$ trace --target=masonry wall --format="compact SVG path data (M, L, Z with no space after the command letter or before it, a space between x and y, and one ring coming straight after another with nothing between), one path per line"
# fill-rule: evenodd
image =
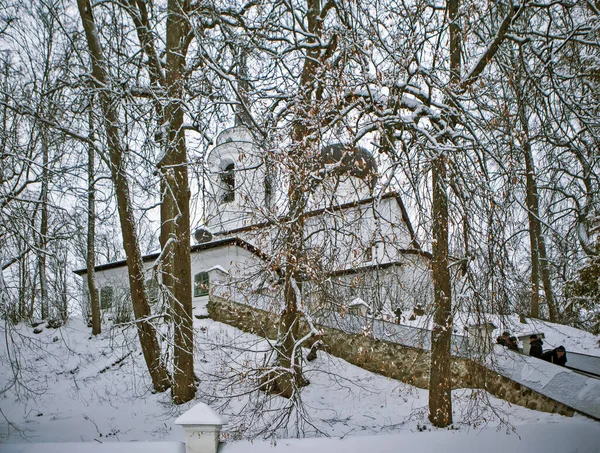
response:
M330 327L318 326L323 332L321 339L327 352L362 368L424 389L428 387L431 354L427 351L371 338L365 335L350 334ZM496 396L517 405L540 411L570 416L575 412L571 408L536 392L518 383L504 377L466 358L453 357L452 372L452 388L476 388L483 389ZM211 296L208 306L209 315L214 320L228 324L247 332L274 339L277 333L276 316L272 313ZM301 336L308 331L306 325L301 325Z

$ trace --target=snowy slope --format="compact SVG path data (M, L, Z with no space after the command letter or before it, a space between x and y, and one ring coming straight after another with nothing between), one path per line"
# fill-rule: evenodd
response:
M0 378L1 442L15 443L44 442L183 441L183 430L172 423L194 403L173 407L169 401L169 394L152 394L133 327L107 329L97 338L93 338L81 320L75 319L59 330L47 329L35 336L30 327L23 326L2 333L0 343ZM579 416L571 418L534 411L511 405L482 391L458 390L453 392L456 431L432 430L427 420L427 391L370 373L324 353L320 353L319 358L306 369L311 383L302 393L305 418L291 417L293 422L274 431L279 438L295 437L300 432L308 437L329 436L357 439L343 444L346 452L363 442L359 436L397 435L396 440L381 437L381 447L374 450L383 452L405 438L409 446L431 437L431 442L450 442L463 436L470 436L482 429L488 441L501 432L503 441L515 442L520 436L528 440L532 434L544 437L556 428L575 433L580 429L589 434L573 437L573 442L581 442L590 435L599 432L600 424ZM269 434L277 413L275 409L287 406L288 401L280 398L265 398L263 393L246 394L252 385L251 379L241 379L234 374L255 361L259 365L268 349L265 340L204 318L196 321L196 372L200 380L198 396L229 419L226 453L243 451L267 451L266 445L254 450L230 442L266 428ZM19 359L19 369L9 367L8 352ZM13 338L14 347L7 349L6 336ZM0 444L0 451L21 451L7 448L7 444ZM299 451L291 441L289 453ZM13 380L16 370L19 382ZM324 441L328 452L331 444ZM449 434L459 437L445 439Z

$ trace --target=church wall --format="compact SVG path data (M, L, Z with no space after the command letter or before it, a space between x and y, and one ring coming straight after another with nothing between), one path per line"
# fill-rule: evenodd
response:
M318 186L314 190L310 197L308 208L312 210L334 205L338 205L346 203L350 200L358 200L372 197L369 182L352 176L344 175L326 179Z
M133 310L132 306L127 265L99 271L96 271L96 284L100 297L100 303L102 311L111 316L115 322L122 322L129 321L133 316ZM143 262L146 282L152 278L152 262ZM88 283L85 273L82 277L83 285L83 293L82 297L88 299Z
M194 279L197 274L203 272L209 272L210 289L220 282L228 282L233 281L239 284L251 279L253 275L260 272L262 268L260 259L250 252L238 246L228 246L194 252L191 257L192 263L192 288L194 285ZM192 293L192 302L195 311L200 310L208 301L208 295L194 297L194 293Z
M402 219L401 211L395 199L391 198L385 198L375 205L366 204L339 210L328 211L321 215L307 218L306 225L307 249L314 251L314 255L320 258L324 266L331 270L344 269L350 267L359 267L369 264L390 262L399 260L401 256L400 251L411 248L411 239L407 228Z
M399 264L379 269L374 269L333 277L326 284L306 282L305 295L314 307L334 306L339 310L344 310L358 297L369 306L371 315L383 316L392 319L396 318L394 312L398 307L403 312L409 314L416 305L428 307L433 299L433 290L430 270L428 266L428 259L420 256L412 255L405 255Z
M194 297L194 278L196 274L215 269L219 272L210 272L212 279L217 278L221 280L228 279L240 282L251 279L252 275L261 269L261 260L254 254L238 246L231 245L220 247L192 252L191 257L192 283L192 302L195 307L208 301L208 296ZM127 265L104 270L96 271L96 282L101 295L104 288L111 288L112 296L112 310L124 311L123 316L131 316L131 301ZM155 261L144 262L146 285L150 292L155 291L150 282L154 277L153 267ZM84 274L82 279L84 293L82 297L87 298L87 279Z

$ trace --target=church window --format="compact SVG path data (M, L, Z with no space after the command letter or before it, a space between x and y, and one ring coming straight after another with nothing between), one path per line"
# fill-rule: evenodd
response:
M363 260L366 262L371 262L373 259L373 247L370 245L365 248L363 256Z
M264 182L265 194L265 204L267 209L271 209L273 205L273 186L272 179L270 175L266 175Z
M101 289L100 294L100 308L103 309L111 308L113 304L114 296L114 289L110 286L106 286Z
M233 202L235 198L235 166L233 163L229 163L224 169L221 174L221 180L224 186L223 203Z
M151 278L146 281L146 286L148 293L149 304L154 304L158 301L159 291L158 280L157 282L156 278Z
M199 297L203 296L208 295L209 291L209 276L207 272L200 272L195 275L194 280L194 297Z

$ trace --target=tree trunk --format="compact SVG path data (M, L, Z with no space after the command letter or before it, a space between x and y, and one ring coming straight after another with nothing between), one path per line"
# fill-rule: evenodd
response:
M535 217L539 227L538 232L539 261L542 280L543 285L549 312L549 320L552 322L558 322L558 311L554 297L550 275L549 265L546 252L545 239L541 231L541 224L539 217Z
M95 173L94 150L91 144L88 148L88 217L87 246L87 259L86 257L88 290L90 300L92 319L92 334L97 335L101 333L101 321L99 296L96 283L95 266ZM89 126L89 131L90 139L93 139L92 105L90 101Z
M529 138L529 130L527 121L524 110L523 102L520 102L520 120L525 136L525 140L523 144L523 149L526 171L526 203L528 211L528 215L532 263L532 291L537 291L532 295L531 316L535 318L539 317L539 295L537 290L539 286L539 275L541 274L542 281L548 307L550 321L557 322L557 312L551 282L544 237L541 231L541 223L539 215L539 200L535 172L535 167L531 150L531 144Z
M432 171L433 201L433 224L432 269L434 289L434 302L433 325L431 337L431 367L429 385L429 419L436 427L444 427L452 424L451 373L451 339L453 322L451 308L451 292L450 277L448 265L448 202L446 174L446 166L443 154L434 159Z
M188 38L190 32L189 15L191 9L189 0L169 0L167 7L166 42L166 64L164 72L156 49L154 33L148 19L149 15L144 2L139 0L128 0L129 12L135 25L139 40L146 55L151 85L160 92L156 99L169 99L164 105L157 100L154 105L161 129L166 124L166 131L161 130L158 141L165 149L164 157L159 164L161 179L161 226L160 241L163 254L161 266L161 293L169 301L169 314L174 324L174 382L172 398L175 403L183 403L193 398L195 394L193 359L193 328L190 247L189 189L185 135L183 130L184 112L182 103L186 81L185 72Z
M65 248L61 248L57 253L56 265L55 270L57 276L56 283L60 297L56 296L58 314L63 324L68 320L68 302L67 265L68 262L66 250Z
M451 371L451 340L453 320L452 314L451 289L448 254L448 205L446 155L438 149L432 163L432 214L433 222L432 271L434 290L434 302L433 325L431 337L431 367L429 383L429 419L436 427L444 427L452 424ZM457 91L460 80L461 60L461 32L458 20L459 0L449 0L447 4L450 44L450 91ZM456 124L456 120L450 117L449 121L451 128Z
M523 147L526 171L526 203L528 211L529 232L531 255L531 263L532 267L531 276L531 294L530 317L535 318L539 318L539 247L538 240L535 229L535 225L537 221L535 213L537 204L537 192L532 159L530 145L529 141L527 137Z
M182 102L184 96L185 74L186 40L190 27L187 17L190 7L188 0L168 0L167 32L166 79L169 101L165 109L166 121L169 127L166 145L166 168L164 182L168 186L162 203L167 205L164 210L170 217L162 219L162 226L167 228L166 236L173 237L170 271L172 275L170 291L172 295L172 311L174 327L174 378L172 392L172 399L177 405L191 400L195 395L193 353L193 333L190 242L189 186L187 164L187 155L185 133L183 129L184 113Z
M46 270L46 260L48 237L48 180L49 176L48 167L49 163L48 146L45 129L41 131L42 141L43 162L42 175L42 184L40 200L41 202L41 219L40 223L38 260L41 298L41 319L47 319L49 314L48 305L48 286Z
M171 156L165 155L163 161L159 164L161 193L160 215L161 219L160 237L159 238L163 257L160 266L160 285L159 285L161 297L168 302L165 320L172 321L174 307L172 290L174 286L173 266L174 262L173 256L174 252L169 240L171 238L175 239L175 234L173 220L175 216L174 211L174 207L175 203L172 196L173 181L172 170L167 162Z
M124 247L126 253L130 287L134 313L137 321L137 329L144 356L155 390L162 392L169 388L170 384L169 376L160 357L160 349L153 324L146 319L150 314L147 294L144 283L144 272L135 226L135 222L132 208L130 204L130 193L123 160L123 147L121 141L122 134L119 125L119 118L117 107L119 101L110 91L111 81L106 72L106 63L98 37L97 29L94 21L90 0L78 0L78 6L87 40L90 57L92 64L92 75L98 89L100 103L104 118L104 124L107 135L111 174L116 194Z
M301 348L296 345L298 338L300 315L298 310L297 283L298 266L301 261L302 255L304 223L303 219L304 205L304 195L301 189L300 175L292 175L288 192L290 203L290 219L294 219L289 223L286 238L286 247L287 251L284 287L285 308L280 317L277 348L278 365L282 369L274 376L278 394L287 398L291 398L295 391L307 383L302 374L302 363Z
M288 221L285 226L285 273L284 290L285 308L280 316L277 348L276 349L278 366L282 368L274 375L278 394L289 398L293 396L296 390L309 382L302 376L302 364L301 349L297 343L299 322L302 316L298 310L297 277L305 263L303 238L304 228L304 215L306 208L306 197L303 179L311 164L306 157L306 147L311 145L305 142L311 131L309 125L313 120L310 115L315 110L319 97L314 95L314 83L319 61L320 50L309 48L303 62L303 66L300 78L300 96L302 100L299 106L296 121L291 133L292 147L289 158L295 168L290 178L288 191L289 207ZM306 40L310 43L316 42L315 37L321 35L323 21L321 17L321 0L307 0L307 17L309 36Z
M19 260L19 265L18 269L19 271L19 292L18 290L19 310L21 315L18 321L25 319L27 317L31 318L33 314L33 310L31 309L28 310L26 296L26 276L27 256L25 253Z

